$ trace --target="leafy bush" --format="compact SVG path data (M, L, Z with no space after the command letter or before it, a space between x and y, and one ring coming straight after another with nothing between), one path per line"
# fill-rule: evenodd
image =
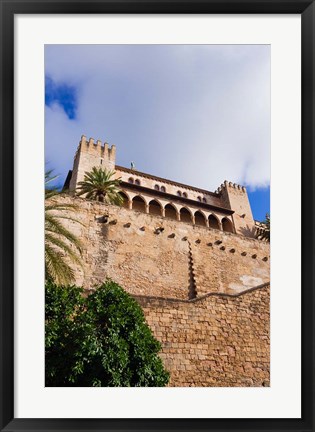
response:
M169 379L169 373L165 370L162 362L158 355L161 345L153 336L145 321L142 310L138 303L118 285L112 281L108 281L97 288L95 292L84 298L82 288L74 286L58 286L48 281L46 285L46 336L45 340L46 350L46 386L165 386Z

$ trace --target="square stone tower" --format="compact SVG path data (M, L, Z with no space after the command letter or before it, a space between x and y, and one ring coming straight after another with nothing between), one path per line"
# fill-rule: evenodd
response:
M93 167L98 167L100 166L107 170L111 171L115 169L116 155L116 149L115 145L110 146L105 142L103 146L102 143L99 139L95 143L93 138L90 138L88 142L86 138L83 134L74 158L73 170L70 182L69 189L70 192L76 189L78 182L83 181L85 172L91 171Z
M234 210L233 219L236 233L248 237L255 237L255 221L254 221L247 193L246 188L242 186L236 184L225 180L224 182L218 190L220 192L222 201L227 208Z

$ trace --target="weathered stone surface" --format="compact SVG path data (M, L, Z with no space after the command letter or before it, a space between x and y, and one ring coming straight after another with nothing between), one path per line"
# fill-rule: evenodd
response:
M116 178L120 178L124 205L120 208L69 196L59 199L79 205L75 216L82 224L64 220L66 224L81 240L84 246L83 255L83 269L76 267L76 283L90 290L108 278L113 279L137 299L143 309L147 321L157 339L162 343L162 356L165 366L171 373L170 386L269 386L269 282L270 278L269 261L269 244L254 239L256 230L246 190L243 186L226 181L214 193L116 165L116 148L82 136L74 161L72 173L68 186L72 194L86 173L96 166L115 171Z
M190 224L115 206L107 206L103 204L78 198L67 197L63 200L77 203L81 209L75 215L84 226L70 222L71 228L81 239L84 245L85 274L78 277L78 282L89 288L108 277L115 280L131 293L185 299L189 299L190 273L192 270L198 296L209 292L236 293L269 281L269 261L264 260L265 255L269 257L269 244L249 238L204 227L194 226ZM108 215L108 223L99 222L104 214ZM162 226L164 230L157 235L155 229ZM257 255L256 259L251 258L254 253ZM232 248L236 251L230 254ZM245 257L243 251L247 251ZM225 250L221 249L224 244ZM200 243L195 241L201 239Z
M162 344L162 357L166 367L171 373L170 386L269 386L269 260L262 259L269 255L269 244L237 235L126 209L74 197L66 196L59 200L78 204L75 217L83 224L67 221L70 228L83 242L84 274L78 266L76 270L77 283L89 289L110 277L136 297L143 309L148 323L156 337ZM157 227L165 228L158 234L154 234ZM264 287L253 290L249 289L267 283ZM220 250L223 244L226 250ZM258 255L254 260L252 254ZM192 283L194 292L192 297Z
M162 355L165 365L171 373L171 386L269 386L269 364L270 360L269 343L269 284L265 286L245 293L236 297L218 295L214 294L188 302L136 296L137 300L143 308L147 321L156 337L161 341L163 346Z

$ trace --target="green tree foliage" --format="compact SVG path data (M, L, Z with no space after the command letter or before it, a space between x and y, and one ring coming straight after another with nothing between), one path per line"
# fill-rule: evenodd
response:
M91 199L106 203L111 204L121 205L123 202L123 198L120 194L120 179L114 179L115 171L108 171L100 167L93 167L90 172L85 172L84 180L78 183L79 187L77 189L77 196L85 195L87 199Z
M69 263L75 263L82 266L81 259L81 242L69 229L65 228L63 221L68 220L80 223L75 219L69 216L69 212L73 212L77 210L77 205L59 202L56 198L62 194L55 188L48 186L56 177L51 176L51 170L45 174L45 276L46 280L52 280L59 284L68 284L74 281L74 272Z
M75 286L58 286L51 282L46 282L46 386L126 386L158 387L167 385L169 378L169 373L165 370L162 362L158 355L161 345L153 336L151 331L147 325L141 308L135 300L118 285L111 281L107 281L86 298L82 297L83 289Z

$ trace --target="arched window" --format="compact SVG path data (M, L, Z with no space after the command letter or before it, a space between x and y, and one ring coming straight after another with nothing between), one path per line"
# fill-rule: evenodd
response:
M215 229L220 229L219 222L217 218L213 215L211 214L208 218L209 223L209 227Z
M135 196L132 200L132 209L137 211L145 213L146 211L146 204L143 198L139 196Z
M127 195L123 192L119 192L119 195L121 195L124 201L123 200L122 207L127 208L129 208L129 199Z
M140 180L138 179L136 179L135 182L136 185L140 185Z
M200 203L202 200L201 196L198 196L197 199Z
M181 208L180 213L180 220L184 222L187 222L191 223L193 222L191 213L185 208Z
M157 201L153 200L149 202L149 212L150 214L162 216L162 208L160 204Z
M160 189L159 185L156 184L154 187L155 190L159 191Z
M225 218L223 218L222 221L222 227L223 231L232 233L234 232L232 223L229 219Z
M177 220L177 213L176 209L173 205L169 204L168 203L165 207L165 217L175 220Z
M206 221L205 217L200 211L196 211L195 214L195 225L202 226L206 226Z
M183 197L188 198L188 196L186 192L183 192Z
M161 190L162 192L166 192L166 188L163 186L161 186Z
M201 200L205 203L207 203L207 201L205 197Z
M134 180L131 176L128 180L129 183L133 184L134 182Z
M177 191L177 194L180 198L182 196L182 192L181 191Z

